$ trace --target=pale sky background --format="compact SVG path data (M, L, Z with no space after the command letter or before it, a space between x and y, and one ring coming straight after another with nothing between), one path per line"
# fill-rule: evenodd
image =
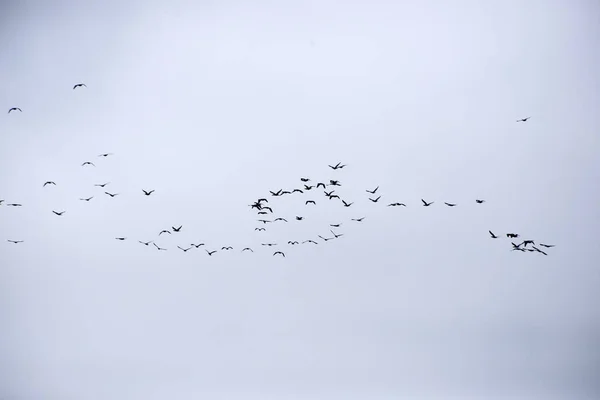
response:
M600 161L600 7L596 1L387 1L205 2L123 1L47 1L2 2L0 13L0 199L23 204L23 208L0 207L0 399L55 400L260 399L444 399L451 398L596 399L600 397L600 248L598 244ZM340 179L342 198L356 203L348 209L316 192L271 200L276 214L290 220L255 233L256 215L247 205L270 190L299 188L301 175L318 180ZM547 255L511 251L507 231L538 242L556 244ZM330 236L327 224L341 222L343 237L320 245L287 246L286 241ZM183 253L175 247L199 242L214 250L230 244L236 250L208 257L202 248ZM380 185L381 204L370 203L364 190ZM181 233L157 238L158 231L183 224ZM143 247L136 240L155 240L169 251ZM93 184L108 182L107 190L121 194L112 200ZM341 161L349 166L334 172L326 166ZM407 202L408 208L386 208L393 201ZM436 202L430 208L421 207L420 198ZM310 197L318 202L312 209L302 204ZM272 257L274 250L285 250L286 258ZM259 246L269 241L278 243L277 249ZM254 247L255 253L239 253L244 246ZM96 156L103 152L116 153L104 160ZM488 229L504 237L492 241ZM145 198L140 189L157 190ZM47 179L58 186L41 188ZM367 216L359 225L349 219ZM80 167L88 159L97 167ZM80 81L89 87L71 90ZM24 111L5 114L11 106ZM88 204L77 199L95 195ZM50 211L68 211L59 218ZM6 240L26 240L15 246Z

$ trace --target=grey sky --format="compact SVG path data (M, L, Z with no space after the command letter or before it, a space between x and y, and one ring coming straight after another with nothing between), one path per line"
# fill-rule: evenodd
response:
M0 207L0 399L257 399L540 398L589 399L600 396L599 258L600 98L599 6L594 1L468 1L342 2L338 1L266 2L121 2L24 2L0 7L0 182L0 199L24 204L22 208ZM272 189L300 187L301 175L317 180L339 179L343 186L336 190L355 205L347 209L317 193L270 200L277 214L291 221L254 233L256 214L246 206ZM509 239L490 240L487 230L558 245L547 255L511 252ZM317 245L286 246L287 241L329 236L328 224L341 222L342 238ZM231 244L236 250L208 257L202 248L184 254L175 247L200 242L212 250ZM364 191L380 185L381 204L370 204ZM273 257L263 242L277 242L288 257ZM181 225L182 233L157 237L159 230ZM169 251L143 247L137 240L154 240ZM93 184L108 182L107 191L121 194L112 200ZM334 172L326 166L341 161L349 166ZM407 208L384 207L393 201L406 202ZM317 207L304 207L303 200L315 197ZM420 198L436 202L430 208L421 207ZM244 246L254 247L254 254L238 252ZM46 180L54 180L58 186L41 188ZM104 160L96 156L103 152L116 153ZM145 198L140 189L157 189ZM24 110L3 115L12 106ZM80 167L88 159L97 167ZM80 81L89 87L71 90ZM6 239L26 240L16 246ZM88 204L77 199L94 195ZM60 218L50 211L68 211ZM361 224L349 220L367 216Z

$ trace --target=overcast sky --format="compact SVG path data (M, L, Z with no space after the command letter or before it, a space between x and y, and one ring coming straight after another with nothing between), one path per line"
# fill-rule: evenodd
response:
M600 7L595 1L396 1L347 2L331 0L285 2L257 1L81 1L2 2L0 13L0 175L0 225L0 399L96 400L221 399L340 399L459 398L590 399L600 397L599 227L600 129ZM301 187L300 176L318 181L341 180L336 192L353 206L346 208L317 190L273 199L268 191ZM290 221L267 224L265 233L249 203L267 195L276 216ZM508 233L557 246L543 254L512 251ZM323 243L317 235L331 237L329 224L338 224L343 237ZM364 190L378 187L381 200L375 205ZM207 245L184 253L175 247L201 242ZM288 240L318 239L319 244L286 245ZM159 231L181 225L182 232L158 236ZM326 165L340 161L348 166L335 172ZM166 252L137 242L155 240ZM397 200L408 207L386 207ZM209 258L204 249L220 250ZM421 198L435 203L423 208ZM491 240L488 229L502 237ZM141 190L156 189L149 198ZM271 255L281 249L286 258ZM256 252L239 252L248 245ZM110 182L104 190L93 185Z

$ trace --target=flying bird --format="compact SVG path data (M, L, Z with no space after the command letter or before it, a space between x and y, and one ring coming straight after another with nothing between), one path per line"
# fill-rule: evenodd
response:
M305 203L305 205L311 204L316 205L316 202L313 200L307 200Z
M295 192L300 193L305 193L300 189L293 189L292 193L297 193Z
M324 190L326 187L326 185L324 183L320 182L318 184L317 182L316 188L319 189L317 188L322 187Z
M198 248L205 245L203 244L205 243L194 244L193 243L190 245L196 247L194 248Z
M296 241L288 241L288 244L293 245L297 245L300 243Z
M329 183L330 181L329 185L334 186L341 186L340 182L336 180L330 180Z
M324 191L324 193L327 197L331 197L335 191L336 190L332 190L331 192Z
M363 220L364 220L365 217L360 217L362 218L353 219L355 218L351 219L352 221L361 222Z
M435 202L433 202L427 203L425 200L421 199L423 203L423 207L424 205L425 207L429 206Z
M85 201L89 202L94 196L92 196L88 198L80 198L81 201Z
M212 256L215 252L216 254L217 250L211 251L205 250L209 256Z
M532 246L533 250L535 250L535 251L543 254L547 256L547 253L534 246Z
M150 243L153 243L153 241L144 242L142 241L137 241L140 243L144 245L149 246Z
M551 245L540 243L539 245L543 247L550 248L555 247L555 245Z
M8 242L16 244L25 242L22 240L7 240Z
M255 231L264 231L267 229L265 228L255 228Z
M485 200L478 199L474 200L477 202L475 203L481 204L485 202Z
M157 249L159 251L164 251L168 250L166 248L162 248L157 245L155 244L157 243L153 243L153 244Z
M275 219L274 222L277 221L281 221L288 222L286 219L279 217Z
M153 190L147 191L142 189L143 193L147 196L149 196L156 190Z
M44 183L43 186L44 187L48 185L55 185L56 187L56 183L52 181L48 181Z
M90 165L94 166L96 165L91 162L87 161L81 164L83 165L80 166Z
M529 117L525 117L527 118L522 118L517 120L516 122L525 122L529 119L531 118Z
M231 250L234 248L230 246L225 246L220 250Z
M303 244L306 243L318 244L316 241L312 240L306 240L302 242Z
M170 234L172 233L168 230L162 230L159 234L159 236L164 233L166 233Z
M277 245L276 243L261 243L262 246L267 246L269 247Z
M9 109L8 112L9 113L13 111L17 111L17 109L20 113L21 112L23 111L19 108L17 107L13 107Z
M374 190L370 191L371 190L367 190L365 191L371 194L375 194L379 188L379 186L377 186Z
M346 207L350 207L353 203L354 202L348 203L344 200L342 200L342 202L345 208Z
M337 234L331 230L329 231L335 236L333 237L338 238L342 236L344 235L342 234Z
M332 240L335 238L326 238L320 235L317 236L326 242L330 240Z
M178 248L184 252L190 251L189 250L193 247L190 247L185 249L179 246L177 246Z
M532 240L525 240L518 246L524 245L522 246L527 247L530 243L532 246L535 245L534 241Z
M299 179L303 182L307 182L311 180L307 178L306 178L301 178Z
M280 188L277 192L269 191L270 192L272 196L281 196L281 194L283 190L281 189Z
M375 203L378 202L381 197L380 195L379 197L378 197L375 199L369 198L369 200Z
M508 233L505 235L509 238L518 238L519 236L519 234L512 233Z
M267 220L265 220L261 219L256 221L261 222L264 224L272 222L273 221Z
M281 256L285 257L285 254L284 253L280 251L277 251L273 253L273 257L274 256L278 254L283 255Z
M262 209L263 210L269 210L272 214L273 212L272 208L267 206L263 206Z
M62 216L66 211L59 212L55 211L51 211L58 216Z
M294 217L296 218L296 220L300 221L304 219L304 217L298 216Z
M9 203L5 205L7 206L18 207L22 207L22 204L16 203Z
M107 192L104 193L108 195L112 198L116 197L115 196L119 195L118 193L114 194Z
M458 204L449 203L445 202L443 203L450 207L453 207L457 205Z
M392 203L388 204L388 208L390 206L394 207L398 206L402 206L406 207L407 206L403 203L401 203L395 202L397 203Z
M342 165L341 162L338 162L335 166L329 165L328 166L334 170L340 169L346 166L347 165Z
M107 157L111 155L113 155L113 153L104 153L97 156L100 157Z
M179 228L172 227L173 231L176 232L180 232L180 231L182 228L182 226L177 227Z
M243 251L240 252L249 251L253 252L253 250L251 248L247 247L241 250Z
M74 90L79 87L84 87L88 88L87 87L84 83L78 83L80 84L76 84L73 86L73 90Z
M126 237L117 237L114 239L122 241L126 240Z
M111 182L107 182L109 183L99 184L98 184L93 185L99 187L103 188Z
M316 186L311 185L311 186L305 184L304 186L306 191L308 191L315 187Z
M341 223L337 224L330 224L331 227L339 228L341 225Z
M491 230L487 231L490 233L492 239L495 239L499 237L497 236L491 231Z

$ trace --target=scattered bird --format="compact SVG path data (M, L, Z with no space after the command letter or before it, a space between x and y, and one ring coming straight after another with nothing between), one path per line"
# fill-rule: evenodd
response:
M211 256L218 251L215 251L217 250L212 251L205 250L209 256Z
M307 200L305 203L305 205L311 204L316 205L316 202L313 200Z
M307 178L306 178L301 178L299 179L303 182L307 182L311 180Z
M23 111L19 108L17 107L13 107L9 109L8 112L9 113L13 111L17 111L21 112Z
M434 202L427 203L425 200L421 199L422 203L423 201L423 206L427 207L428 206L432 205Z
M121 241L127 240L126 239L126 237L117 237L114 239Z
M304 219L304 217L298 216L294 217L296 218L296 220L300 221Z
M253 250L251 248L247 247L241 250L243 251L240 252L249 251L253 252Z
M288 244L293 245L297 245L300 243L296 241L288 241Z
M177 227L179 228L172 227L173 231L176 232L180 232L182 228L182 226Z
M332 240L335 238L326 238L320 235L317 236L326 242L330 240Z
M485 202L485 200L476 199L476 201L475 199L476 203L481 204Z
M149 196L156 190L153 190L147 191L142 189L143 193L147 196Z
M194 244L192 242L191 246L195 246L193 247L198 248L205 245L204 243Z
M255 228L255 231L264 231L267 229L265 228Z
M349 207L354 203L352 202L348 203L344 200L342 200L343 206L345 207Z
M22 207L22 204L16 203L9 203L7 204L6 205L6 206L17 207Z
M269 247L278 245L275 243L261 243L262 246L267 246Z
M97 156L100 157L107 157L111 155L113 155L113 153L104 153Z
M531 118L529 117L525 117L527 118L522 118L517 120L516 122L525 122L529 119Z
M93 199L94 196L92 196L88 198L80 198L79 200L88 202L92 199Z
M522 246L527 247L529 244L534 245L535 245L534 241L532 240L525 240L518 246L524 245Z
M84 87L88 88L87 87L84 83L78 83L80 84L76 84L73 86L73 90L74 90L79 87Z
M550 248L555 247L555 245L551 245L540 243L539 245L543 247Z
M403 203L401 203L395 202L397 203L392 203L388 204L388 208L390 206L394 207L398 206L402 206L406 207L407 206Z
M225 246L220 249L222 250L231 250L234 248L230 246Z
M381 197L381 196L378 197L374 199L370 198L369 199L369 200L375 203L378 202Z
M457 205L457 204L450 203L444 202L444 204L450 207L453 207Z
M51 211L58 216L62 216L66 211L59 212L55 211Z
M179 246L177 246L178 248L184 252L190 251L189 250L193 247L190 247L185 249Z
M339 228L341 225L341 223L337 224L330 224L331 227Z
M103 188L111 182L107 182L109 183L99 184L98 184L93 185L99 187Z
M274 256L278 254L283 255L281 256L285 257L285 254L284 253L280 251L277 251L273 253L273 257Z
M329 231L335 236L333 237L338 238L344 235L345 234L337 234L331 230Z
M336 180L330 180L329 183L330 181L329 185L334 186L341 186L340 182Z
M56 186L56 183L52 181L48 181L44 183L43 186L44 187L48 185L52 185Z
M270 223L273 221L261 219L256 221L260 222L264 223L262 224Z
M310 186L305 184L304 187L306 191L308 191L315 187L315 186L310 185Z
M302 242L303 244L306 243L311 243L317 245L315 244L319 244L315 241L313 240L306 240Z
M80 166L91 165L95 167L95 166L96 165L91 162L87 161L81 164L83 165Z
M277 221L283 221L287 223L288 221L286 219L279 217L278 219L277 217L274 221L274 222Z
M168 230L162 230L159 234L159 236L164 233L166 233L170 234L172 233Z
M25 242L22 240L8 240L8 242L16 244Z
M345 167L347 165L342 165L341 162L339 162L334 166L330 165L328 166L334 170L340 169Z
M103 192L106 194L112 198L113 198L118 195L120 194L118 193L113 194L108 192Z
M362 218L353 219L355 218L351 219L352 221L361 222L363 220L364 220L365 217L360 217Z
M326 185L324 183L320 182L318 184L317 182L316 188L319 189L317 188L322 187L324 190L326 187Z
M292 193L302 193L300 194L305 193L300 189L293 189Z
M153 241L144 242L142 241L137 241L140 243L144 245L149 246L150 243L153 243Z
M499 237L497 236L490 230L488 231L490 234L492 239L496 239Z
M157 243L153 243L153 244L157 249L159 251L164 251L168 250L166 248L162 248L157 245L155 244Z
M379 188L379 186L377 186L374 190L370 191L371 190L367 190L365 191L371 194L375 194Z
M519 236L519 234L512 233L508 233L505 235L509 238L518 238Z

